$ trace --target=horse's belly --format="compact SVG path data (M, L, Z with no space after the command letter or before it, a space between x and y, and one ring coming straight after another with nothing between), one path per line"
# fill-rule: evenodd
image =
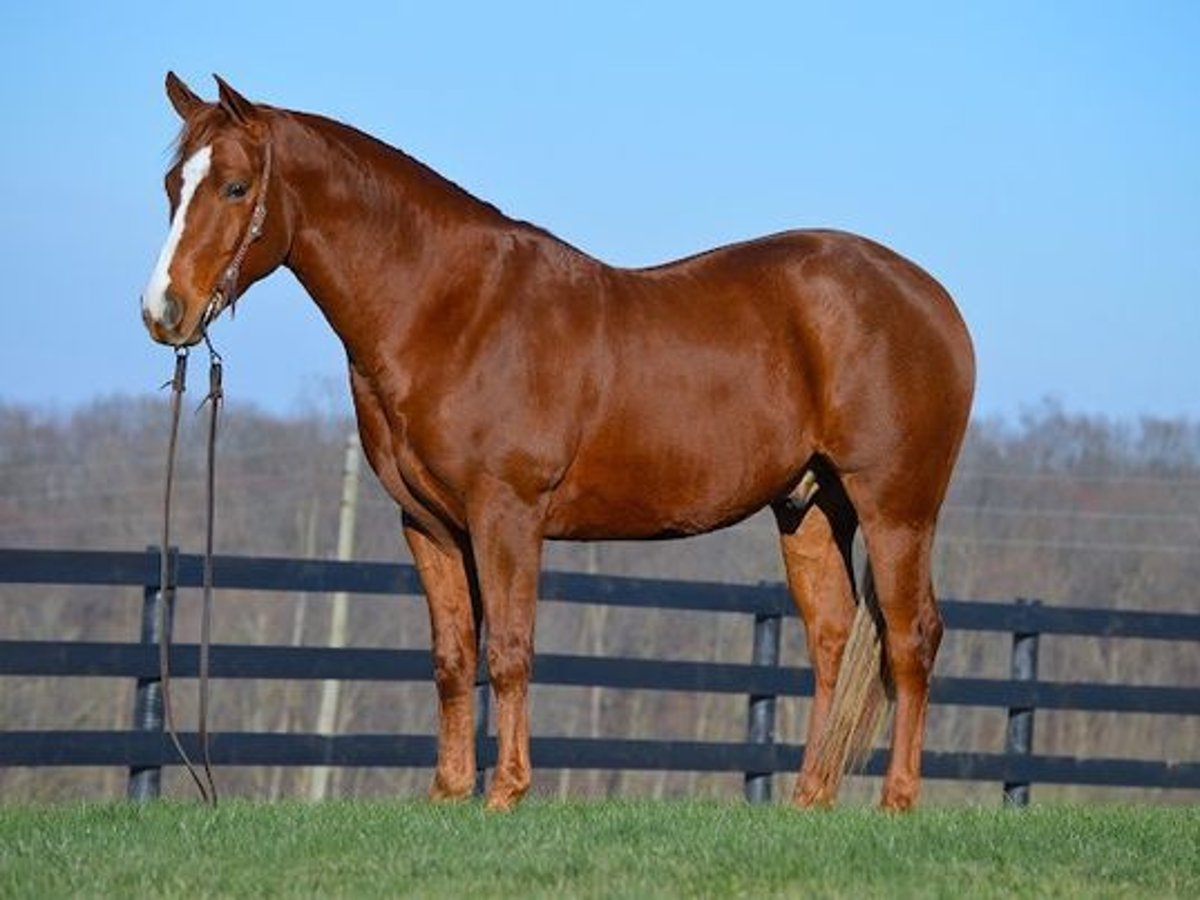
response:
M754 514L770 501L741 504L731 504L716 508L686 510L674 509L657 509L647 506L640 498L636 504L625 504L617 500L596 498L597 500L566 505L554 511L547 521L545 538L562 540L654 540L686 537L704 534L741 521Z
M639 539L677 537L705 533L745 519L768 504L787 495L802 475L810 453L799 440L771 447L739 434L712 435L712 440L651 449L635 446L601 452L583 452L553 496L548 513L546 537L566 539Z

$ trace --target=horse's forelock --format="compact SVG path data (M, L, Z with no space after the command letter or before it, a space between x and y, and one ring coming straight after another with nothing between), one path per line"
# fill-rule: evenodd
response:
M211 143L219 127L228 121L224 113L215 105L198 112L184 121L174 143L171 164L172 168L180 164L197 149Z

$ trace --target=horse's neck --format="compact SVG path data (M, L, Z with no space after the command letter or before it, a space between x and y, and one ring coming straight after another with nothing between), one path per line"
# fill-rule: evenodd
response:
M306 288L354 358L365 361L375 354L383 340L407 333L408 324L429 312L429 304L446 302L444 289L452 265L456 279L471 276L462 270L465 259L478 257L455 251L492 230L503 229L509 222L493 207L482 203L418 162L347 127L314 117L298 116L290 120L287 139L301 148L294 164L281 166L295 206L296 231L286 264Z

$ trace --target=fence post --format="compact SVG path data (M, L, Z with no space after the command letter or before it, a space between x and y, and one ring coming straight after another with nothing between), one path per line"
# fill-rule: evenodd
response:
M175 584L177 577L178 552L176 547L169 551L168 584L165 590L156 583L143 585L143 603L139 642L144 646L156 647L162 636L160 627L161 611L165 602L168 637L173 627ZM156 732L161 733L163 729L163 713L160 676L157 672L137 679L132 727L134 731ZM127 787L127 799L138 801L157 799L161 792L161 765L130 766ZM158 558L158 547L147 547L147 554L156 563ZM153 571L159 571L156 564Z
M486 766L484 762L485 746L488 735L489 725L490 684L487 666L487 651L486 634L480 633L478 658L475 682L474 725L474 737L476 749L476 773L474 789L474 795L478 797L484 795L486 787Z
M1014 632L1011 653L1011 677L1014 681L1036 682L1037 673L1039 633L1030 625L1029 630ZM1033 738L1034 706L1009 708L1005 752L1009 755L1029 756L1032 752ZM1010 781L1003 784L1003 799L1006 806L1024 807L1029 804L1031 784L1026 781ZM1034 614L1040 605L1040 601L1018 598L1017 605Z
M755 613L752 662L756 666L779 666L781 629L782 616L777 612ZM749 698L747 738L748 743L770 745L775 741L776 694L751 694ZM758 804L770 802L772 790L772 772L747 771L744 775L744 793L748 802Z

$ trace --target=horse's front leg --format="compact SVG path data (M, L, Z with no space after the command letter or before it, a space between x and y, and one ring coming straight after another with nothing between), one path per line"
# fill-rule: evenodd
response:
M491 810L511 809L527 791L531 782L527 695L532 666L535 613L542 538L542 513L539 507L524 500L503 485L492 485L484 497L477 497L469 518L471 541L487 628L487 655L489 676L496 700L498 758L485 805Z
M437 768L430 795L434 800L454 800L468 797L472 793L476 772L473 708L474 681L477 668L478 638L466 560L460 547L446 548L434 542L406 516L404 522L404 535L413 555L426 595L430 613L435 677L439 701L439 733Z

